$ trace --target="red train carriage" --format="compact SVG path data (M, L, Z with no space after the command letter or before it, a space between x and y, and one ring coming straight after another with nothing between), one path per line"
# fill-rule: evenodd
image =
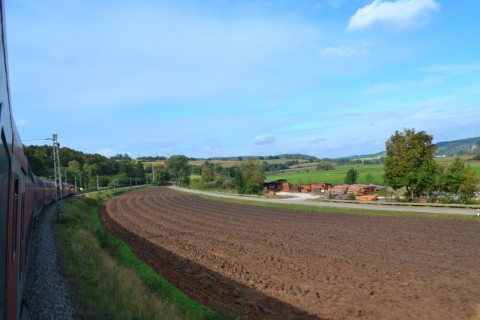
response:
M33 218L41 212L42 208L55 199L55 183L36 177L30 168L24 153L23 146L12 116L10 103L4 27L4 2L0 0L0 17L1 21L0 44L0 149L0 320L7 319L19 319L21 314L22 300L25 286L27 269L26 264L28 253L30 235L33 228ZM66 196L74 193L73 186L65 184L62 188Z

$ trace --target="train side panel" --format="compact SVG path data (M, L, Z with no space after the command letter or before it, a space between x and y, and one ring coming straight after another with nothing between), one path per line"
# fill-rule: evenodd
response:
M12 143L13 135L12 131L10 105L8 89L7 63L5 51L4 24L4 8L3 1L0 1L0 22L1 26L0 39L0 132L1 141L0 152L0 319L6 319L7 315L7 257L8 219L10 203L10 180L12 149Z
M55 183L35 176L30 170L17 129L13 120L10 103L5 34L4 1L0 0L0 121L0 269L0 320L9 319L19 319L21 313L22 299L26 281L26 269L30 237L33 227L33 218L40 213L43 207L55 200ZM62 187L66 196L74 193L73 186L66 184Z
M9 208L8 221L7 252L7 296L6 303L7 319L17 319L20 314L21 304L25 280L24 268L25 262L25 251L27 242L25 228L29 225L29 221L26 220L29 215L26 211L30 206L25 205L31 201L26 199L26 191L30 192L32 180L27 183L28 177L27 172L29 172L27 160L25 156L20 138L14 122L12 122L13 139L12 143L13 147L13 152L10 181L10 188L11 192L9 200L11 204Z
M7 134L6 131L10 130L9 118L5 116L6 114L4 105L0 104L1 141L0 150L0 319L6 319L6 297L7 293L6 289L7 277L7 250L8 218L10 202L10 187L11 155L9 145L6 139Z

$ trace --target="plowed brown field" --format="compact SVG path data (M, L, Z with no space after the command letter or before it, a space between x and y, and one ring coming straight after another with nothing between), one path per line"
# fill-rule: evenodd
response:
M101 219L109 231L125 240L135 253L146 261L172 283L193 298L214 309L230 308L241 304L244 319L449 319L470 319L480 304L480 222L447 219L363 216L292 211L218 202L160 187L133 192L110 200L101 209Z

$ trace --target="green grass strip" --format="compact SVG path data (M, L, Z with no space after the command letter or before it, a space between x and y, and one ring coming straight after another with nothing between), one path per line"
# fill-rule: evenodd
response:
M84 319L227 319L235 317L226 313L216 313L205 306L193 300L171 284L135 255L123 241L107 233L103 227L97 213L98 209L105 200L123 193L122 192L102 192L93 196L78 198L65 206L66 210L65 215L67 223L55 225L57 233L60 237L59 253L68 282L73 292L78 318Z
M102 246L124 266L136 270L147 286L155 291L162 297L167 298L172 300L177 308L181 310L184 316L188 319L215 319L215 313L198 302L191 299L181 291L172 285L132 252L125 242L107 233L103 227L97 214L98 208L95 208L93 216L97 229L97 233L100 237Z

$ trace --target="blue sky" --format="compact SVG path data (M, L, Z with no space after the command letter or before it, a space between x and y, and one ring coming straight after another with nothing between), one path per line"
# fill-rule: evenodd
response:
M410 127L432 134L435 142L480 136L480 2L461 0L301 0L184 0L180 1L112 0L7 0L5 5L10 85L13 113L23 140L46 138L57 132L61 144L80 151L110 156L128 152L131 156L183 154L190 157L202 157L301 153L323 157L337 157L384 151L385 142L395 131Z

